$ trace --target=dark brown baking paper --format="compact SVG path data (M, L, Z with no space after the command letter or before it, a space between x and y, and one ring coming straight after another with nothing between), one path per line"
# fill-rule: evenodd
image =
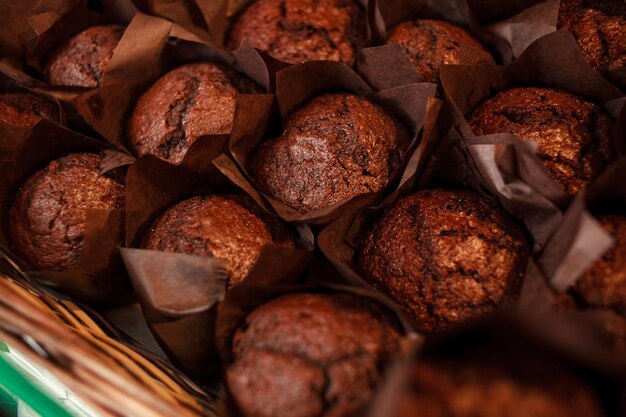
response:
M277 73L276 88L277 110L272 100L240 102L236 112L234 125L230 140L231 153L241 172L230 171L228 175L235 183L253 185L254 181L248 172L251 155L263 140L278 134L290 114L299 106L318 95L329 91L345 91L363 96L381 105L393 114L409 128L411 142L405 154L404 160L386 189L393 189L401 177L412 175L405 171L409 157L417 145L417 138L424 123L427 103L429 98L435 95L436 85L427 83L410 84L379 91L374 90L350 68L344 64L330 61L313 61L302 64L291 66ZM263 206L270 205L284 220L320 224L326 223L344 214L365 206L370 205L384 196L384 192L375 194L363 194L332 206L304 214L278 201L257 188L251 195ZM380 84L391 84L381 79L387 74L380 74Z
M604 230L600 224L595 220L594 215L607 214L625 215L626 211L626 187L623 182L626 174L626 159L622 158L608 169L605 173L581 192L567 210L562 221L538 258L538 262L541 272L544 298L543 302L551 307L559 308L567 314L595 319L599 331L605 330L606 326L603 322L602 315L607 314L621 315L622 312L606 308L595 308L577 304L574 299L564 307L559 306L558 297L569 297L558 293L566 293L587 270L615 244L614 238ZM604 335L604 340L612 336Z
M26 45L34 41L36 35L30 25L28 19L29 16L45 13L53 13L62 14L66 11L86 2L82 0L32 0L28 1L8 1L0 3L0 56L26 56Z
M28 265L12 253L8 228L8 213L14 194L28 177L54 160L73 152L91 152L100 153L111 148L106 144L71 131L59 125L44 119L33 127L18 156L12 160L0 161L0 171L7 174L0 176L0 217L3 221L0 233L0 246L25 273L47 286L92 306L108 306L121 304L128 301L131 290L116 247L123 241L124 219L123 210L88 210L83 245L77 264L69 269L61 272L31 270Z
M140 157L129 169L127 179L126 230L125 247L120 249L148 325L161 346L171 359L196 377L206 379L219 370L219 364L213 347L216 309L226 294L227 273L222 261L209 256L199 256L140 249L142 238L155 220L165 211L176 203L196 195L223 194L241 194L242 190L232 183L216 169L204 174L149 157ZM262 251L255 267L293 262L294 267L303 268L312 255L313 235L305 225L293 225L298 249L291 249L269 247Z
M304 274L305 270L297 258L286 259L281 263L269 263L257 264L244 282L228 292L223 302L218 309L216 332L216 348L225 367L232 363L231 345L234 334L244 321L247 315L260 305L285 294L306 292L327 293L346 292L362 297L369 298L387 308L390 313L397 319L398 327L407 340L417 344L420 338L413 330L401 311L397 309L389 300L380 293L364 287L327 284L339 280L330 276L318 277ZM218 415L222 417L242 417L232 402L227 385L224 381L224 395L218 404Z
M464 117L479 104L499 91L517 85L542 85L571 92L596 102L603 103L611 115L617 118L613 135L615 147L619 155L624 152L623 117L617 117L624 100L623 95L616 87L605 80L586 62L570 32L558 31L541 38L527 48L517 61L506 67L484 65L474 66L447 66L442 69L441 76L443 92L453 118L453 128L448 135L458 136L455 145L441 153L440 166L432 169L433 176L458 182L469 172L473 171L481 186L489 190L497 196L503 206L516 217L523 221L532 236L535 249L543 247L561 219L563 210L571 200L553 180L534 153L533 144L520 141L512 134L498 134L475 138Z
M504 314L472 325L449 334L426 340L423 345L417 346L404 357L400 357L389 369L366 417L392 417L397 415L398 407L406 396L413 369L420 366L420 362L433 358L455 358L459 360L466 355L470 357L478 352L492 352L494 357L504 360L509 359L515 368L520 369L524 367L524 363L520 363L521 359L532 361L528 366L535 366L533 358L540 357L554 364L558 364L587 383L597 397L607 417L624 417L624 401L623 397L626 379L626 362L614 356L606 356L606 351L594 341L595 331L585 323L567 320L555 315L541 315L530 318L519 314ZM478 416L480 410L475 410ZM484 353L480 358L485 359Z
M0 160L14 160L18 155L25 142L30 134L31 128L2 123L0 123ZM66 123L67 117L58 100L54 97L45 93L35 91L18 83L9 75L4 72L2 67L0 67L0 94L5 93L29 93L38 95L46 99L56 106L56 113L54 118L51 122L62 124Z

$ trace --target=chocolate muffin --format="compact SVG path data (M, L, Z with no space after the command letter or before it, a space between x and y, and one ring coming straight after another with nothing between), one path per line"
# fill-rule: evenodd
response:
M259 307L250 314L234 336L232 350L234 361L227 367L226 378L229 390L242 416L267 417L281 416L300 417L332 416L337 417L361 415L371 399L385 365L398 349L400 337L389 316L377 305L370 300L347 294L302 294L283 295Z
M59 121L59 111L52 101L38 95L25 92L27 93L0 93L0 123L24 127L29 127L34 125L43 118L47 118L55 121Z
M513 301L518 293L528 257L528 250L523 234L511 219L491 201L469 191L423 190L401 200L381 217L366 234L361 246L356 265L364 278L399 304L415 322L421 332L439 332L447 330L463 322L494 311L503 305Z
M101 85L103 74L124 31L123 27L112 25L110 26L95 26L87 29L71 38L56 49L49 57L44 69L44 76L51 85L81 87L97 87Z
M226 261L229 274L228 286L231 287L241 282L253 267L263 247L267 245L277 245L295 248L294 237L282 222L258 208L250 199L239 196L214 196L196 197L183 201L166 211L153 225L145 237L142 246L147 249L205 256L213 256Z
M261 90L250 80L213 63L199 63L181 66L169 72L162 77L139 99L128 125L128 136L129 144L139 156L149 154L178 165L183 159L190 146L200 137L210 135L222 135L229 134L233 123L237 93L257 93Z
M480 62L495 63L489 52L471 35L463 29L444 21L425 19L421 19L413 21L404 22L395 27L390 33L386 44L401 44L423 81L434 83L438 81L440 68L444 65L451 65L474 64Z
M388 182L401 161L402 156L409 142L406 128L381 108L365 99L351 94L338 93L319 96L306 104L290 117L282 136L266 141L261 145L251 165L253 174L261 187L278 200L304 213L329 206L347 200L356 195L381 191Z
M64 271L77 263L83 244L87 209L100 209L104 210L123 209L125 196L123 183L111 175L99 175L100 156L92 153L73 153L52 162L29 178L19 190L11 206L9 228L14 250L36 270Z
M587 306L612 308L626 316L626 216L614 215L597 216L597 219L605 230L615 239L615 245L590 267L571 289L577 299Z
M572 94L547 88L519 87L501 92L478 107L473 113L468 121L475 135L485 135L499 133L512 133L525 141L534 141L538 143L537 154L553 177L569 195L574 195L587 183L599 176L614 158L614 152L611 140L612 121L606 112L599 106Z
M573 35L587 59L595 68L604 73L626 69L626 3L622 0L561 0L558 18L558 28L568 28Z
M399 417L425 416L430 417L583 417L600 417L605 415L598 399L590 385L568 370L552 362L534 357L522 360L516 355L508 360L478 359L465 357L445 358L421 358L412 370L409 389L398 403L400 410L395 415Z
M364 45L366 38L366 20L364 8L356 0L258 0L250 6L240 15L230 31L227 46L233 50L238 48L245 38L254 47L264 50L273 57L287 63L295 64L313 60L330 60L342 62L350 65L355 61L357 50Z

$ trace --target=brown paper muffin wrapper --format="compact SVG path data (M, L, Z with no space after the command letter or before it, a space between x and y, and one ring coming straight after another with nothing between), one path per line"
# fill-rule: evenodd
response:
M492 192L513 215L523 221L532 236L536 249L543 247L562 217L562 211L569 203L570 199L552 178L534 153L533 143L524 143L511 134L501 134L475 137L465 119L466 115L479 104L499 91L513 86L524 85L542 85L570 92L603 104L607 110L616 120L613 136L615 148L620 155L624 148L623 124L625 119L617 114L624 101L623 94L616 87L605 80L586 62L570 33L566 31L559 31L543 37L528 47L518 60L506 67L484 65L474 66L448 66L443 68L441 74L443 91L453 119L453 128L447 135L456 136L458 140L450 140L451 147L442 150L436 160L439 166L431 169L434 177L461 182L468 171L474 171L479 185Z
M149 327L162 348L172 360L196 377L206 379L219 370L219 363L213 346L216 310L226 293L228 274L223 261L209 256L200 256L141 249L141 240L150 227L161 214L177 203L195 195L226 194L242 194L242 190L216 169L206 173L201 173L148 156L139 158L129 169L127 177L126 226L125 246L120 250ZM313 245L313 235L306 225L292 225L298 249L292 249L268 247L261 252L255 267L294 262L294 267L304 268L312 255Z
M331 276L319 277L309 273L308 277L304 275L305 271L302 264L296 256L289 259L285 258L282 262L268 263L257 263L246 280L228 292L223 302L218 309L216 332L216 348L225 367L232 363L233 359L231 351L232 339L237 329L241 326L248 314L252 312L255 308L275 298L292 293L334 293L341 292L353 294L360 297L369 298L385 307L397 321L398 328L405 338L413 343L418 343L419 337L412 329L403 313L394 306L385 296L378 292L362 286L333 285L328 283L338 281ZM224 382L224 395L218 404L218 414L222 417L242 417L231 399L228 385Z
M302 64L291 66L277 73L276 90L277 110L275 104L269 97L264 100L248 100L238 102L233 129L230 140L230 151L241 172L231 172L227 174L232 181L238 184L246 184L246 188L255 190L249 194L265 207L270 206L279 216L288 221L305 222L311 224L323 224L358 208L373 204L384 196L384 192L359 195L338 204L304 214L278 201L258 187L248 170L251 158L256 149L263 141L279 134L289 115L301 105L318 95L332 91L345 91L359 95L379 104L406 125L410 131L411 142L405 153L403 162L396 171L386 189L395 189L401 177L410 177L415 173L409 170L415 167L407 165L410 156L417 145L417 138L424 124L428 101L435 94L436 86L428 83L410 84L379 91L373 90L359 75L346 65L330 61L313 61ZM394 85L393 81L383 80L390 75L377 73L377 82L381 84ZM396 49L396 55L401 52Z
M27 178L52 161L73 152L91 152L100 153L106 150L112 151L109 145L76 133L44 119L32 128L18 156L12 160L0 161L0 171L7 174L0 176L0 193L2 226L0 233L0 249L7 256L27 274L43 284L89 305L100 306L122 304L129 299L130 289L117 248L123 239L124 227L124 219L123 210L88 210L82 250L76 264L63 272L33 270L11 250L11 241L8 231L9 211L14 195Z
M62 14L66 11L76 7L85 2L81 0L31 0L33 1L6 2L3 6L3 11L0 15L0 56L25 56L27 52L26 45L33 42L36 37L36 34L31 27L27 17L44 13L53 13Z
M585 322L577 322L552 315L530 318L511 313L488 319L452 333L427 340L420 346L415 346L388 368L385 379L378 391L366 416L371 417L395 417L408 392L413 370L420 367L420 362L430 359L460 358L473 352L491 352L498 357L510 357L510 361L521 367L519 353L523 352L528 361L536 354L553 364L557 364L585 382L595 395L606 417L624 417L624 393L626 377L626 362L619 358L607 356L605 351L594 342L594 331ZM478 416L481 410L473 410ZM528 367L536 366L532 361Z
M564 314L576 317L586 317L595 322L599 334L606 331L602 314L621 314L620 312L607 308L579 305L574 301L561 308L559 297L570 298L565 294L574 285L581 276L615 244L614 238L604 230L594 217L595 214L623 214L626 209L626 187L623 180L626 173L626 158L621 158L601 176L582 191L575 199L566 212L562 221L538 258L539 271L536 281L536 290L526 294L529 301L525 303L530 307L542 303L550 309L557 309ZM614 346L617 340L608 340L609 346ZM603 339L611 339L611 335L601 334Z
M0 160L13 160L17 157L28 137L32 127L26 127L0 123ZM41 96L55 105L56 109L55 117L49 121L65 125L67 122L67 115L56 98L43 92L39 92L22 85L16 81L0 67L0 94L5 93L29 93Z

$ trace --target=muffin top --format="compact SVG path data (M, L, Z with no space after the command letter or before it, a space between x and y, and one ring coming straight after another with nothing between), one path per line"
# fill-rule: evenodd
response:
M227 369L226 376L229 390L242 414L246 416L264 417L277 416L305 417L330 416L337 417L359 415L371 399L385 364L399 348L399 335L388 313L371 300L348 294L307 294L302 293L282 296L262 305L248 315L243 326L235 334L232 347L234 361Z
M488 51L464 29L444 21L424 19L404 22L396 26L390 33L386 44L400 44L424 82L437 82L439 78L439 71L442 65L452 65L473 64L480 60L487 62L494 63L493 59Z
M129 121L127 130L129 143L138 156L149 154L174 164L180 164L190 146L201 136L229 134L232 128L237 94L259 92L258 87L250 80L213 63L197 63L182 66L169 72L162 77L147 91L141 96Z
M74 36L59 46L49 57L44 69L44 76L51 85L62 86L87 87L97 87L101 85L103 74L124 31L124 27L113 25L108 26L93 26Z
M364 44L366 37L366 20L364 8L356 0L258 0L246 9L239 17L231 29L227 46L233 50L238 48L244 39L248 40L253 47L262 49L278 60L294 64L314 60L330 60L342 62L350 65L355 61L357 49Z
M606 112L599 106L572 94L547 88L519 87L501 92L478 107L469 118L468 122L476 135L485 135L499 133L512 133L525 141L534 141L538 143L537 154L553 177L569 195L574 195L588 182L599 176L614 158L614 152L611 140L612 121Z
M88 209L124 209L124 185L111 175L99 175L100 156L92 153L73 153L52 162L29 178L19 190L13 202L10 212L10 222L9 226L13 247L18 254L35 269L58 271L68 269L78 261L83 244L85 225Z
M421 332L438 332L447 330L463 322L491 312L514 299L519 291L528 256L528 250L523 234L511 219L492 202L472 192L434 189L420 191L401 200L390 209L372 226L363 239L357 261L358 270L364 278L399 304L414 321Z
M377 192L383 189L400 163L402 155L408 144L408 133L405 127L381 108L365 99L352 94L334 93L319 96L306 104L291 116L282 136L264 142L260 147L252 163L252 172L261 187L278 200L304 213L333 205L360 194Z
M626 69L626 3L622 0L561 0L558 18L558 29L565 28L570 30L589 62L602 73Z
M576 283L571 290L575 296L587 306L612 308L626 316L626 216L614 215L597 216L597 219L602 226L615 240L614 246L592 265Z
M278 245L295 248L294 237L282 222L255 206L254 202L247 198L231 195L225 196L213 195L204 197L194 197L177 204L165 212L153 225L145 237L142 246L147 249L215 257L226 261L229 274L228 286L231 287L241 282L253 267L264 245Z
M29 127L34 125L43 118L47 118L53 120L58 121L59 117L59 111L53 102L45 98L35 94L29 93L0 93L0 123L4 124L8 124L16 126Z
M509 362L518 362L516 367L502 360L463 358L421 358L412 369L409 388L400 402L400 412L394 415L400 417L426 416L431 417L583 417L600 417L604 415L600 402L588 383L566 369L546 360L541 361L537 358L522 360L517 356L508 359Z

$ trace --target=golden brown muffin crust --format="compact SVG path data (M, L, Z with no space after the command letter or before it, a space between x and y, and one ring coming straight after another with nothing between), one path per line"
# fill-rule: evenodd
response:
M252 81L218 65L210 63L199 63L185 65L170 71L162 77L147 91L140 98L128 123L128 136L129 144L139 156L150 154L174 164L181 163L189 147L201 136L230 134L233 122L237 94L259 92L258 88Z
M328 60L339 61L350 65L355 61L357 49L364 45L366 34L366 22L364 9L357 1L351 0L258 0L246 9L239 17L231 30L227 46L233 50L238 48L245 37L255 47L265 51L275 58L285 62L294 64L314 60Z
M306 104L290 118L282 136L263 142L252 164L252 172L262 188L281 202L302 212L306 212L330 206L360 194L377 192L383 189L400 163L402 155L408 143L408 133L405 127L379 107L365 99L351 94L339 93L319 96Z
M356 265L364 278L399 304L415 322L419 330L425 332L438 332L447 330L465 321L489 313L514 300L520 287L528 256L528 249L522 233L512 220L491 201L469 191L424 190L401 200L381 217L367 233L362 243Z
M399 335L387 312L370 300L347 294L292 294L277 298L259 307L247 316L245 323L236 333L233 342L234 363L227 368L226 377L230 391L243 415L258 417L288 416L295 417L343 417L359 415L370 401L385 365L398 349Z
M592 65L602 73L626 69L626 3L622 0L562 0L559 11L558 22L558 29L565 28L570 30L584 54Z
M29 127L34 125L43 118L47 118L55 121L59 121L59 111L52 101L32 93L2 93L0 96L0 123L13 125L16 126Z
M399 44L404 48L407 55L424 81L429 82L437 82L439 78L439 71L442 65L459 65L476 63L475 58L470 62L466 62L465 51L479 55L487 62L495 63L486 48L463 29L444 21L423 19L401 23L390 32L387 44Z
M52 162L29 178L19 190L13 202L10 212L10 231L13 247L19 255L36 269L59 271L67 269L78 261L83 244L87 209L123 209L125 196L124 185L112 176L99 174L100 155L89 153L73 153Z
M468 122L476 135L485 135L499 133L512 133L525 141L534 141L538 143L537 154L553 177L569 195L575 195L585 184L599 176L614 159L614 151L610 136L613 122L605 111L599 106L572 94L547 88L519 87L501 92L478 107L469 118Z
M101 85L103 74L124 32L124 27L112 25L110 26L96 26L89 28L68 40L56 49L49 57L44 70L44 76L51 85L82 87L97 87Z
M154 224L145 237L142 246L147 249L205 256L212 256L227 261L227 269L230 274L228 285L230 287L242 282L254 265L263 247L267 245L277 245L295 248L294 237L282 222L258 208L250 199L239 196L222 196L214 195L205 197L194 197L179 203L165 212Z

